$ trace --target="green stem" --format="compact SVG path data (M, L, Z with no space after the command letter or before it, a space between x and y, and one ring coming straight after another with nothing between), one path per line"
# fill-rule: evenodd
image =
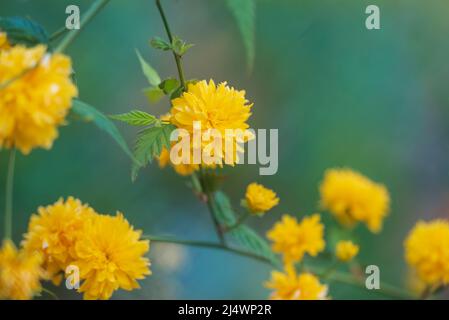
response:
M168 37L171 45L172 42L173 44L173 36L170 29L167 19L161 4L159 0L154 0L156 1L156 5L160 14ZM184 90L186 89L185 79L181 61L181 57L172 50L175 60L178 72L181 85Z
M183 245L190 246L221 250L226 251L242 256L257 260L261 262L266 263L272 265L272 262L268 259L262 256L243 250L229 247L223 244L219 243L215 243L202 241L186 240L182 240L169 237L157 236L143 236L144 239L147 239L153 242L166 243Z
M46 293L54 299L52 300L59 300L58 296L53 292L52 291L45 288L41 288L41 291Z
M240 215L237 220L235 224L230 226L225 229L225 232L229 232L229 231L233 230L241 225L250 215L250 213L248 211L243 214Z
M61 40L60 44L56 47L55 52L58 53L63 52L75 39L81 31L96 15L110 0L96 0L91 6L88 10L85 15L81 20L79 29L68 32L66 36Z
M4 227L4 239L11 239L12 235L12 226L13 204L13 195L14 175L15 163L16 151L13 147L10 152L9 159L7 174L6 182L5 195L5 204Z
M59 29L52 34L49 39L51 43L57 39L61 36L68 32L69 30L64 26Z

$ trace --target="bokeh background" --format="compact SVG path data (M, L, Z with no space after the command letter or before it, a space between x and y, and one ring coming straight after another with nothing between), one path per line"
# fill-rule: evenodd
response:
M187 77L229 82L233 86L246 89L248 98L255 103L251 124L254 128L279 128L279 170L275 176L258 176L258 166L246 165L230 170L224 187L237 207L248 183L256 181L273 188L281 198L281 204L262 219L252 219L249 224L263 235L284 212L300 216L316 212L319 199L318 186L326 167L349 166L387 185L392 198L391 212L380 235L372 235L362 227L354 230L361 243L360 263L380 265L382 280L403 286L407 275L403 254L403 239L416 220L449 216L449 174L449 92L448 88L449 68L447 61L449 54L447 0L398 0L394 1L270 0L257 1L256 54L254 72L246 73L245 53L237 27L223 0L163 0L174 33L196 46L186 55L184 63ZM123 211L132 224L147 234L176 236L183 239L216 240L208 211L192 194L184 181L170 169L161 170L154 164L143 171L135 183L130 180L130 161L112 139L92 124L71 121L68 126L61 128L59 137L51 151L35 150L29 157L19 156L16 173L14 219L14 237L17 243L26 229L29 216L40 206L55 202L59 197L76 196L100 212L114 214L116 210ZM169 101L150 106L141 91L147 84L134 53L137 47L163 77L177 75L171 54L151 49L147 42L154 36L166 36L152 0L113 1L85 30L68 51L73 60L81 98L107 114L125 112L138 107L156 115L168 111ZM263 285L272 270L266 265L224 252L158 244L153 244L150 254L153 264L153 275L142 282L142 289L131 293L119 292L113 298L252 299L266 298L270 293ZM0 15L5 16L27 16L43 24L50 33L64 26L66 5L76 4L85 12L91 1L45 0L8 0L0 2ZM331 296L338 298L382 298L378 295L346 286L331 284ZM381 7L381 30L369 31L365 28L365 7L375 3ZM0 190L4 189L6 152L0 152ZM51 288L62 298L81 298L78 294L63 289ZM119 126L130 145L137 131L126 126ZM0 192L0 204L4 203L4 192Z

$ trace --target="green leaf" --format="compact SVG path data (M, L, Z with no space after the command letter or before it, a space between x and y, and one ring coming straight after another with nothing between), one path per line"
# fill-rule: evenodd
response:
M246 56L249 70L253 70L252 69L254 63L255 51L255 6L256 8L255 0L226 0L229 8L235 19L241 34L246 51Z
M218 191L213 194L215 202L211 203L215 206L214 210L215 216L219 223L227 227L235 225L237 221L236 217L229 199L222 191Z
M271 261L275 265L280 267L281 263L276 255L272 251L269 244L252 229L245 225L241 225L236 228L231 230L230 234L239 246L253 253L266 258Z
M102 113L93 107L75 98L72 105L72 111L86 121L93 122L101 129L108 133L117 143L130 158L135 162L136 160L132 154L126 142L121 134L113 122L106 116Z
M151 67L149 63L145 61L138 50L136 50L137 55L141 65L142 70L148 81L152 86L157 86L159 85L161 81L160 77L157 72L153 67Z
M143 91L147 98L150 103L156 103L160 101L165 95L164 91L158 87L150 87L143 90Z
M142 111L137 110L133 110L133 111L127 113L115 115L111 115L110 118L121 121L134 126L145 126L153 124L156 120L156 117L152 115Z
M150 42L150 44L153 48L165 51L167 51L172 49L171 45L164 40L158 37L154 37Z
M169 95L173 93L178 87L179 89L180 84L178 80L174 78L169 78L165 80L164 80L159 84L159 88L163 90L165 94Z
M195 45L191 44L188 44L177 36L174 36L171 47L172 49L177 55L182 56L192 47Z
M47 33L43 27L35 22L29 19L20 17L0 17L0 30L7 33L8 39L9 42L14 45L17 44L23 44L27 46L34 46L41 43L44 44L49 44L49 38Z
M137 138L134 150L134 155L138 162L133 164L132 171L132 180L134 181L137 177L139 170L147 165L147 163L152 162L153 158L160 155L161 152L164 147L168 149L170 148L170 134L175 128L172 124L163 124L159 126L154 126L150 128L144 130L140 132Z

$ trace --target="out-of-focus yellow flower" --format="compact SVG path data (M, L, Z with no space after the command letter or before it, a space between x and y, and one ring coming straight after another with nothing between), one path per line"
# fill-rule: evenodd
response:
M262 184L252 183L248 185L245 196L247 206L251 213L258 214L265 213L271 209L279 203L279 199L274 191L270 189L264 187Z
M271 280L265 284L267 287L274 290L270 298L274 300L321 300L326 299L328 288L326 285L321 284L319 280L315 275L306 272L298 275L292 265L287 265L284 273L277 271L272 271Z
M74 247L76 242L84 233L84 228L86 221L93 218L95 211L87 205L82 204L80 200L70 197L65 201L61 198L55 203L46 207L40 207L37 214L32 215L28 229L28 233L24 235L23 247L28 252L41 252L44 258L44 267L50 278L57 284L62 279L60 274L74 258Z
M358 254L359 250L359 246L355 244L351 241L339 241L336 246L336 255L339 260L343 262L347 262L353 259Z
M75 248L76 260L71 263L79 268L80 272L80 279L84 280L79 290L84 293L84 299L109 299L112 295L114 291L119 289L132 290L140 287L136 280L143 279L151 273L149 269L149 260L143 256L149 251L149 240L139 240L141 236L141 231L136 231L128 222L120 212L117 216L97 215L86 223L84 230L84 235L76 243Z
M188 176L190 175L199 169L199 165L187 164L173 164L170 160L170 152L165 148L163 148L161 153L158 158L159 167L164 168L169 164L172 166L176 173L177 173L182 176Z
M416 272L419 278L428 285L436 285L449 284L449 222L442 220L435 220L428 222L418 222L414 228L410 232L404 244L405 248L405 257L407 262Z
M225 164L234 165L238 160L237 151L243 152L243 148L238 144L248 141L254 137L248 130L249 126L247 122L251 114L251 106L245 98L245 91L238 91L224 83L217 85L211 79L208 83L204 80L193 84L189 84L187 91L183 93L180 97L172 100L171 116L170 120L172 124L179 128L184 129L190 134L191 140L191 147L192 153L198 150L201 152L205 151L206 154L220 159L220 163L213 163L220 165ZM198 133L211 139L202 139L200 144L192 138L195 130L194 123L196 122L201 124L201 131ZM221 136L220 145L216 145L214 131L218 132ZM210 146L216 146L220 150L220 154L215 154L214 149ZM227 145L225 141L226 136L231 143ZM204 158L202 158L203 164L212 164L210 163L204 163ZM237 133L235 130L241 130Z
M7 37L6 33L2 32L0 32L0 51L5 49L9 49L10 47Z
M41 269L42 257L38 252L30 253L20 250L20 252L10 240L5 240L3 246L0 250L0 299L28 300L41 291L41 287L40 280L43 275L43 270Z
M343 225L352 226L358 222L364 222L370 231L376 233L381 230L383 220L388 213L390 200L388 192L385 186L374 182L359 173L349 169L331 169L326 171L323 182L320 187L321 199L321 204L323 208L329 210Z
M8 48L3 36L0 36L0 42L3 41L2 50L0 50L0 84L8 84L0 90L0 147L13 148L18 148L22 153L27 154L34 148L39 147L49 149L58 135L58 126L64 124L65 118L71 106L72 100L77 94L77 90L70 79L70 75L72 71L70 58L60 54L52 54L46 53L46 46L40 45L30 49L20 45Z
M324 233L324 226L320 221L320 214L315 214L304 218L299 224L295 218L288 215L284 215L281 221L276 223L274 227L268 232L267 236L273 243L272 248L274 252L283 254L284 260L287 264L294 262L300 261L306 253L312 256L315 256L325 248Z

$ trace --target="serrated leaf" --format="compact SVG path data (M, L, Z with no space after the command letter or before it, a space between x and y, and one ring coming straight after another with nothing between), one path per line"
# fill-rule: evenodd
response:
M229 8L235 19L241 34L245 48L247 61L249 70L253 70L252 69L254 63L255 51L255 6L256 8L255 0L226 0Z
M147 62L145 61L138 50L136 50L137 55L140 63L141 64L141 68L143 72L149 83L150 84L155 87L159 85L161 81L161 79L159 75L155 69Z
M27 46L34 46L41 43L44 44L48 44L49 40L48 34L42 26L35 22L29 19L20 17L0 17L0 30L7 33L8 39L9 42L14 45L17 44L23 44Z
M152 103L156 103L160 101L165 95L164 91L157 86L158 87L152 87L144 89L143 92L146 96L149 102Z
M138 171L152 161L154 157L159 156L163 148L170 148L170 134L176 128L170 124L163 124L160 126L155 126L144 130L140 132L137 138L134 150L134 157L137 159L138 163L134 163L132 167L132 180L134 181L137 177Z
M172 49L171 45L164 40L158 37L154 37L150 42L150 44L153 48L165 51L167 51Z
M110 135L117 143L128 156L135 162L136 160L123 137L113 122L106 116L102 113L93 107L75 98L72 105L72 111L86 121L90 121L96 124L98 128L102 129Z
M215 202L213 202L214 208L215 217L221 225L227 226L227 227L235 225L237 221L235 213L232 208L229 198L221 191L218 191L213 194Z
M173 93L180 85L178 80L174 78L169 78L165 80L164 80L159 84L159 88L162 89L165 94L169 95Z
M266 258L271 261L275 265L280 267L281 263L277 257L271 249L269 244L252 229L245 225L241 225L230 231L230 234L237 244L248 251L258 255Z
M127 113L115 115L111 115L110 118L121 121L134 126L147 126L152 124L157 120L155 116L152 115L142 111L137 110L133 110L133 111Z

